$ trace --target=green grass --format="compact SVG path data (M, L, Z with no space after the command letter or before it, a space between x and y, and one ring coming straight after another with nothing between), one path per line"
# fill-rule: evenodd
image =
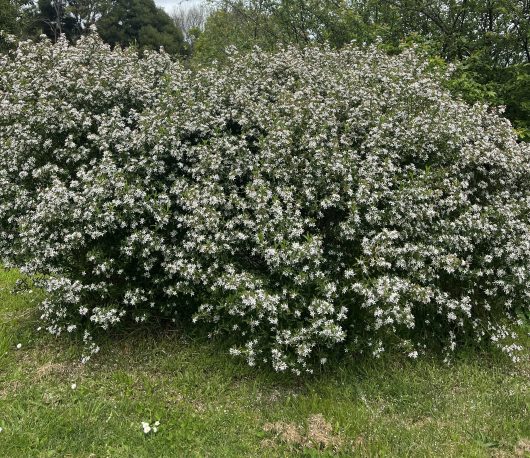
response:
M34 296L15 296L10 292L18 274L0 270L0 428L0 457L169 457L334 456L445 457L530 456L530 363L513 364L499 355L470 353L463 355L450 367L425 358L415 362L396 357L345 363L310 378L291 378L263 370L254 370L227 355L223 342L210 341L199 334L165 331L163 336L146 330L115 336L104 341L99 355L85 366L79 364L80 346L67 338L56 338L37 332L38 321ZM140 422L160 420L160 430L155 434L144 435Z

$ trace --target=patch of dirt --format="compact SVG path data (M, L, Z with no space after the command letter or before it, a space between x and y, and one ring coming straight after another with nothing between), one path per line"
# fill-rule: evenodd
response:
M37 380L39 380L51 377L56 377L61 379L65 379L74 376L78 376L82 372L84 368L81 364L67 363L59 363L49 362L43 364L39 366L35 369L35 376Z
M10 398L11 398L15 395L18 390L19 387L23 385L22 384L21 382L17 380L13 380L15 381L6 382L2 382L0 386L0 400L4 400Z
M279 442L292 446L304 448L325 449L338 449L343 445L343 441L340 435L334 434L332 425L320 414L310 416L307 420L306 428L296 424L283 422L266 423L263 428L265 432L274 434L274 439ZM271 439L266 439L262 442L269 448L276 443Z
M530 439L521 439L513 448L512 450L504 450L500 449L494 450L492 454L492 458L505 458L522 457L526 458L530 457Z
M18 310L6 312L2 313L0 321L1 324L5 324L12 323L16 321L28 319L34 315L34 309L25 309L23 310Z
M428 416L426 417L424 417L420 418L413 422L411 426L419 428L422 428L433 423L434 419Z
M195 400L190 401L190 402L194 410L198 413L202 413L206 412L207 408L207 406L203 403L201 401Z
M276 422L274 423L269 423L265 424L263 428L265 432L273 433L276 439L287 444L294 445L298 445L303 446L305 442L305 439L301 432L302 428L296 424L283 422Z
M515 447L515 456L520 457L530 457L530 439L521 439Z
M266 449L273 449L277 447L277 443L272 439L263 439L260 444L261 448Z
M68 370L67 365L63 363L46 363L36 369L35 374L37 378L45 378L49 376L55 376L67 374Z
M325 419L321 414L309 416L307 436L312 444L317 448L327 448L329 447L338 448L342 445L342 441L339 436L333 434L332 425L328 422Z

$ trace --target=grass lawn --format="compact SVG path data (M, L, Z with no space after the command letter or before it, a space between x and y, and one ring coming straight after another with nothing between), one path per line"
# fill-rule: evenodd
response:
M278 375L266 370L257 371L230 357L223 341L209 341L201 333L166 332L162 336L146 330L115 336L102 343L101 353L85 366L79 364L80 346L66 337L57 339L35 331L39 324L33 296L15 296L10 292L18 274L0 270L0 428L0 457L159 457L343 456L436 457L530 456L530 361L516 365L496 354L462 354L451 368L425 358L416 362L389 356L380 360L348 362L309 378L299 379ZM158 433L143 434L141 421L160 422Z

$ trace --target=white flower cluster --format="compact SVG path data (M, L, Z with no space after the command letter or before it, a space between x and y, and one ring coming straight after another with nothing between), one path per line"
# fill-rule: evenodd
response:
M156 421L152 424L154 425L151 425L147 422L141 422L143 433L144 431L144 434L154 433L158 432L158 428L160 424L160 422L158 421Z
M442 76L433 75L427 63L413 51L390 57L374 48L285 50L272 55L256 51L243 57L233 50L229 65L192 71L161 53L136 54L135 50L111 50L93 33L72 46L65 42L23 42L12 54L0 56L0 257L36 278L48 293L41 312L50 333L80 332L91 352L97 352L93 330L108 328L126 320L132 323L189 313L233 339L232 354L245 357L249 364L271 364L277 371L310 372L335 349L378 355L391 345L414 359L427 349L438 347L449 354L464 340L495 342L513 357L519 348L512 327L530 307L530 146L518 143L509 122L482 105L466 106L443 89Z

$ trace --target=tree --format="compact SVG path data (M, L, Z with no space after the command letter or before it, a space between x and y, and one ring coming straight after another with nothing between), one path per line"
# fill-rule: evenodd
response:
M184 42L182 33L175 25L170 17L162 9L157 8L153 0L113 0L109 10L97 22L98 31L103 39L110 44L123 46L136 45L141 49L151 49L158 50L162 45L169 54L178 54L183 52Z
M211 2L213 9L204 26L204 31L197 41L195 49L195 61L207 62L213 60L224 60L226 56L225 51L229 45L234 45L241 50L249 50L256 46L266 50L275 50L279 45L294 44L302 46L317 42L327 42L340 47L349 40L343 38L346 34L345 25L340 13L345 11L345 2L341 0L307 0L303 1L285 0L215 0Z
M174 9L171 16L175 24L181 31L188 48L189 55L193 53L194 45L204 28L209 12L209 10L203 5L195 5L188 8L179 7Z
M112 0L68 0L68 5L67 12L75 18L80 33L86 31L89 27L97 22L100 18L108 13L112 5Z
M79 35L79 27L77 23L76 18L69 14L68 13L68 0L37 0L38 10L36 20L40 25L42 32L56 42L61 34L65 34L68 39L72 41Z
M34 4L31 0L0 0L0 31L19 37L24 37L36 35L36 31L35 14L36 8ZM7 43L0 35L0 53L10 47ZM40 31L40 28L36 28Z
M205 23L204 30L199 36L194 44L194 50L193 61L201 63L208 63L214 60L222 62L226 60L227 55L226 50L231 45L235 46L242 51L250 51L254 46L258 46L265 50L272 50L278 41L274 30L269 18L265 17L258 18L258 11L251 12L242 6L232 5L228 7L219 9L212 12Z
M18 5L14 2L10 0L0 0L0 29L6 32L13 33L16 29L16 24L19 11Z

